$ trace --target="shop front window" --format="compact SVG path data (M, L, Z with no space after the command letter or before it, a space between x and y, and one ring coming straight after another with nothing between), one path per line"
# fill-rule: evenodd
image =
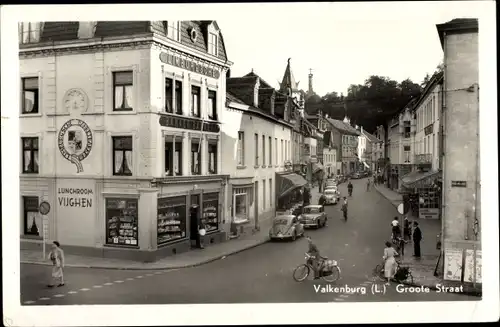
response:
M246 189L242 188L236 188L233 192L233 212L234 222L236 222L247 221L249 217L248 216L248 205L247 207L248 201L247 193Z
M185 238L187 225L186 224L186 196L178 196L180 197L159 198L157 202L157 243L158 245L181 239Z
M39 201L38 197L25 196L27 197L23 197L23 203L24 211L23 209L24 221L24 235L41 236L42 228L42 218L39 212Z
M203 196L203 213L202 217L204 221L206 227L206 231L209 232L213 231L218 230L219 226L218 211L219 213L219 193L204 193Z
M110 245L131 246L138 246L138 199L122 199L108 198L106 201L106 220L107 224L106 229L106 244Z

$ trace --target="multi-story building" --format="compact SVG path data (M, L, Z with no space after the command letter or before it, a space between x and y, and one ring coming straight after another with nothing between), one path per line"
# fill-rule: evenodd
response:
M379 141L372 145L372 154L374 165L374 171L383 176L386 176L386 168L390 166L387 164L388 158L388 148L385 146L387 134L383 126L377 126L374 135Z
M259 229L260 223L274 215L282 197L298 187L304 186L306 182L301 176L291 173L292 151L292 134L295 124L291 118L294 114L295 107L287 95L281 93L273 88L255 73L251 72L243 77L227 79L227 96L225 117L222 129L222 136L224 149L223 158L223 173L230 176L226 194L228 194L226 212L234 234L248 226L254 229Z
M443 139L440 148L443 152L442 162L443 174L442 188L443 192L442 223L444 258L445 268L454 258L458 258L458 266L465 268L451 271L446 268L444 278L451 281L471 283L475 281L477 286L482 283L480 258L481 254L481 207L479 118L478 51L478 19L455 19L449 22L437 25L437 29L444 53L444 64L442 117ZM478 256L476 270L473 263ZM465 257L465 265L460 264ZM455 256L448 255L457 252Z
M374 146L380 141L373 135L369 133L360 126L358 130L360 134L358 137L358 157L363 165L362 169L373 170L374 172L374 163L377 159L373 157Z
M325 118L328 123L327 130L332 131L333 143L339 145L337 151L337 170L336 174L342 174L346 175L355 171L358 163L357 149L359 132L347 122L342 121L329 118Z
M324 131L323 150L323 161L324 171L327 176L333 176L337 174L337 153L338 147L333 141L333 136L332 131Z
M412 142L415 131L415 120L412 112L415 104L418 99L412 99L405 107L404 109L393 118L388 121L387 145L388 149L388 158L390 165L386 171L387 186L394 190L400 190L401 186L401 178L409 173L413 170L414 165L413 161Z
M38 203L48 201L52 208L48 215L48 240L58 240L66 251L106 257L135 258L147 261L188 250L197 234L198 223L202 217L207 225L207 244L224 240L224 185L226 178L221 172L221 147L220 126L225 98L226 72L230 67L220 29L215 21L96 21L92 22L33 22L20 24L20 51L21 95L20 122L22 158L20 195L22 203L20 225L22 248L39 247L42 241L42 218L38 212Z
M426 87L417 101L413 104L413 118L415 121L415 133L412 133L413 140L412 145L413 153L411 157L413 168L413 172L401 177L402 185L406 193L413 194L419 199L418 214L419 218L426 218L437 219L440 215L440 211L441 195L437 188L437 182L440 176L439 168L440 162L440 155L438 150L438 146L440 135L440 124L442 87L443 73L436 73L430 80Z

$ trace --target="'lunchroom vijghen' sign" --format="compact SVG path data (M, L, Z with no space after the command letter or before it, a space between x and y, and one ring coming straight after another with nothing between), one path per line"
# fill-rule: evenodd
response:
M68 207L91 208L92 206L92 201L94 193L92 189L86 188L58 188L57 194L58 198L58 202L59 206L64 207Z

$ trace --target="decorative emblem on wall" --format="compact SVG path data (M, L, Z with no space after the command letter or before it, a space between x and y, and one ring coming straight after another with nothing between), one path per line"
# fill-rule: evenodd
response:
M69 112L76 110L85 111L87 110L88 106L88 98L86 94L83 90L74 88L67 91L63 99L65 109Z
M77 169L77 173L83 172L83 167L81 163L89 154L92 148L93 142L93 137L92 132L87 124L83 121L79 119L71 119L63 125L58 135L58 146L61 153L65 159L76 165Z

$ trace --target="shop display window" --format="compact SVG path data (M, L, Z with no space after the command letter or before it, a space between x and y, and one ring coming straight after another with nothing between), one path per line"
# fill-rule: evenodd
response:
M233 197L233 211L234 222L246 221L249 217L248 216L248 204L247 189L241 188L235 188L233 192L234 196Z
M213 231L218 230L219 224L218 214L219 210L219 193L207 193L203 195L203 210L202 217L204 220L206 227L206 231L209 232Z
M157 244L162 244L181 239L186 237L186 196L178 196L180 197L159 198L157 206Z
M107 231L106 244L110 245L131 246L138 246L138 199L120 199L108 198L106 201L106 211Z

